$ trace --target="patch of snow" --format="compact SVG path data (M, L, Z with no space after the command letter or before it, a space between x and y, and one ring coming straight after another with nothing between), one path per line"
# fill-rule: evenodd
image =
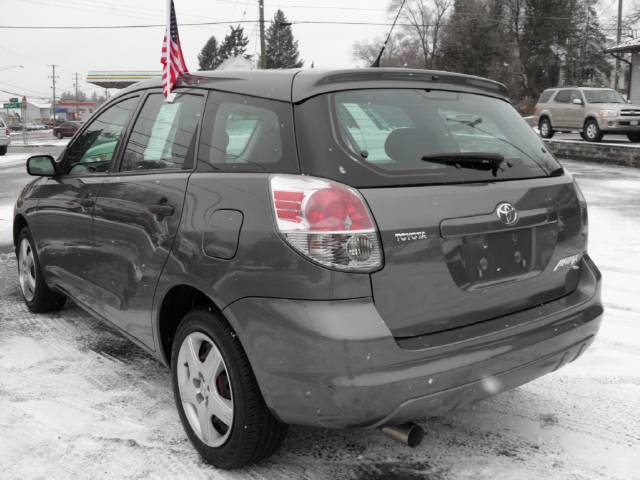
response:
M0 244L11 244L13 241L12 224L13 226L13 205L0 205Z

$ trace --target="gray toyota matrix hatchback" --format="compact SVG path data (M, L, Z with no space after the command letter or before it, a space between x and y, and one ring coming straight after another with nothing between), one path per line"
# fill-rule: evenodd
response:
M135 84L107 103L81 128L57 160L47 156L30 157L26 168L39 179L27 185L15 204L14 234L21 290L32 312L57 311L70 299L170 365L177 408L189 439L205 459L220 468L235 468L268 457L281 445L289 424L337 428L380 428L411 446L420 442L422 431L413 421L436 415L533 380L576 359L593 340L601 322L600 273L587 254L587 209L578 187L512 107L502 84L472 76L403 69L367 69L343 71L204 72L182 78L173 101L164 101L159 81Z

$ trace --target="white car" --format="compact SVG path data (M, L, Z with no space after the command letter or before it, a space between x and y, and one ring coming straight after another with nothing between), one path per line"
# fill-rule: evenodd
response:
M5 155L7 151L9 145L11 141L10 136L10 131L2 119L0 119L0 156Z

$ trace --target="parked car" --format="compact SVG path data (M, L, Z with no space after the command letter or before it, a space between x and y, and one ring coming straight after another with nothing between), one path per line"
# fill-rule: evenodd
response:
M69 137L73 136L82 124L81 122L71 121L65 121L60 124L53 127L52 131L53 135L60 139L64 137Z
M534 112L540 135L544 138L552 138L557 131L564 132L578 131L586 141L595 142L600 142L605 134L626 134L631 142L640 142L640 106L629 105L621 95L613 89L601 88L574 87L547 89L541 94Z
M378 428L409 445L418 445L423 431L413 421L440 414L535 379L577 359L592 342L601 322L600 274L587 252L587 205L577 185L510 104L503 84L458 74L404 69L364 69L340 71L199 72L182 78L172 102L164 101L159 80L136 84L108 102L88 120L56 162L49 156L30 157L26 168L38 178L23 190L16 203L13 228L21 291L31 312L60 310L68 297L98 319L109 322L170 367L177 410L188 437L205 460L220 468L234 468L258 461L278 450L290 424L335 428Z
M10 130L6 125L2 119L0 119L0 156L5 155L7 152L9 144L11 143Z

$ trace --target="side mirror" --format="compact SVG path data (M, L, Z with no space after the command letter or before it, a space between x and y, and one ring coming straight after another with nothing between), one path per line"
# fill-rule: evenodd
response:
M572 103L576 105L583 105L583 100L581 99L575 98L577 99L573 99Z
M56 172L56 168L55 161L50 155L36 155L28 158L27 163L27 171L30 175L35 176L39 176L50 177L54 176Z

